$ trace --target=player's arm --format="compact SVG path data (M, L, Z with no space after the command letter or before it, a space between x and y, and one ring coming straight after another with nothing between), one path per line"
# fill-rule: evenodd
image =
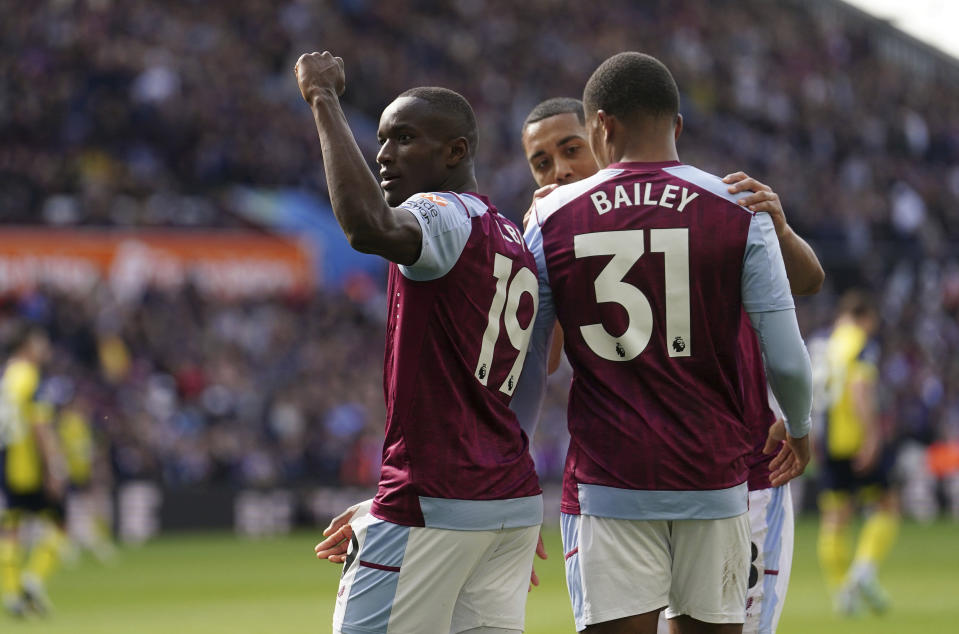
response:
M802 473L810 458L809 434L812 397L812 377L809 356L800 333L784 265L770 215L758 213L752 216L744 259L742 278L742 292L743 304L758 338L763 354L769 385L782 410L787 434L787 446L771 463L771 483L778 486Z
M547 370L550 375L554 373L558 368L561 362L564 344L564 334L561 326L557 322L554 327L550 345Z
M377 183L366 163L349 127L338 98L345 90L345 73L342 59L324 52L301 55L294 69L302 95L311 108L320 140L330 200L336 218L353 248L362 252L376 254L398 264L411 265L417 260L421 246L421 226L408 211L395 209L387 204Z
M554 327L549 349L547 368L547 373L551 375L557 370L561 362L564 343L564 336L562 328L557 322ZM536 200L547 195L557 188L557 184L550 184L536 190L533 195L533 200L523 218L523 224L524 232L529 228L530 220L534 218Z
M44 472L44 486L48 494L55 499L60 499L64 495L68 478L68 471L63 453L52 422L53 414L53 406L43 402L34 402L32 406L32 419L31 429L41 456Z
M868 473L875 465L879 457L882 444L878 418L876 369L873 364L860 360L853 365L848 387L853 410L857 418L862 423L864 435L862 446L853 458L853 468L860 473Z
M524 236L527 246L536 260L538 272L539 296L538 308L527 350L527 354L519 381L510 403L510 407L516 415L522 428L532 443L546 389L547 366L550 353L550 345L556 314L548 279L542 245L542 235L537 223L532 223Z
M562 332L557 321L542 248L542 235L537 224L525 230L524 239L537 264L539 295L538 307L523 369L516 389L510 403L510 407L516 415L521 427L526 434L532 447L535 431L546 390L546 376L555 370L554 359L557 366L562 348ZM540 533L536 548L536 557L546 560L547 553ZM529 589L541 583L533 566ZM523 225L529 226L528 213Z
M747 196L739 200L739 204L755 212L764 212L769 214L773 221L792 294L797 295L810 295L818 293L826 275L812 247L804 240L788 225L779 196L768 186L740 171L726 176L722 180L731 186L727 189L732 194L749 192Z

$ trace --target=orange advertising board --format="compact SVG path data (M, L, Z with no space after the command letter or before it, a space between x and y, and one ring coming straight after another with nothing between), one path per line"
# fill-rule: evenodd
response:
M52 286L66 291L85 292L104 280L120 295L137 295L148 286L174 289L190 282L202 293L226 296L249 296L307 291L314 284L315 274L312 255L306 245L294 239L265 234L237 232L71 230L20 228L0 228L0 293L20 292L38 286Z

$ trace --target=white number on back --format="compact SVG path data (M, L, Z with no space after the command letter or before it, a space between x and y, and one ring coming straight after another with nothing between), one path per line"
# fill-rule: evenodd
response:
M487 327L484 332L481 348L474 375L485 387L489 378L496 343L499 338L501 315L511 345L519 352L506 378L498 390L510 396L514 391L525 360L538 305L538 283L536 277L529 268L522 268L509 280L513 265L513 259L495 253L493 277L497 280L495 294L489 310ZM533 312L529 324L524 328L519 323L518 312L522 296L527 293L531 296L533 304Z
M612 302L621 305L627 311L628 323L625 332L618 336L611 335L602 323L581 326L580 331L587 345L600 357L612 361L630 361L639 355L647 346L652 335L653 323L652 309L648 299L639 289L622 280L628 272L645 253L643 229L582 234L574 237L575 258L612 255L612 259L593 282L598 303ZM688 242L688 229L684 228L650 229L650 251L663 253L665 258L665 302L667 349L670 357L686 357L691 355Z

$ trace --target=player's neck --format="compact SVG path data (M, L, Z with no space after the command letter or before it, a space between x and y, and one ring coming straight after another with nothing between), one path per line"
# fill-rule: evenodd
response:
M460 193L467 192L478 192L478 186L473 170L458 172L451 173L444 182L442 187L437 191L448 191Z
M628 140L619 151L614 153L613 157L619 156L612 162L632 162L657 163L679 160L675 142L671 137L667 139L659 139L639 136Z
M628 125L620 124L616 125L611 136L607 138L611 162L633 162L656 163L679 160L675 142L682 125L670 118L655 117L657 118L639 118Z

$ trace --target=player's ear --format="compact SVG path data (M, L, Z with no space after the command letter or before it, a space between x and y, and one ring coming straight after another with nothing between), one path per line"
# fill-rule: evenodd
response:
M458 137L447 143L446 160L446 167L451 168L456 167L459 163L468 157L469 153L469 145L468 140L464 137Z
M682 131L683 127L683 118L681 114L677 114L675 123L674 132L674 140L678 141Z
M602 139L607 145L611 144L615 135L615 117L607 113L603 110L598 110L596 115L597 123L601 128L602 132Z

